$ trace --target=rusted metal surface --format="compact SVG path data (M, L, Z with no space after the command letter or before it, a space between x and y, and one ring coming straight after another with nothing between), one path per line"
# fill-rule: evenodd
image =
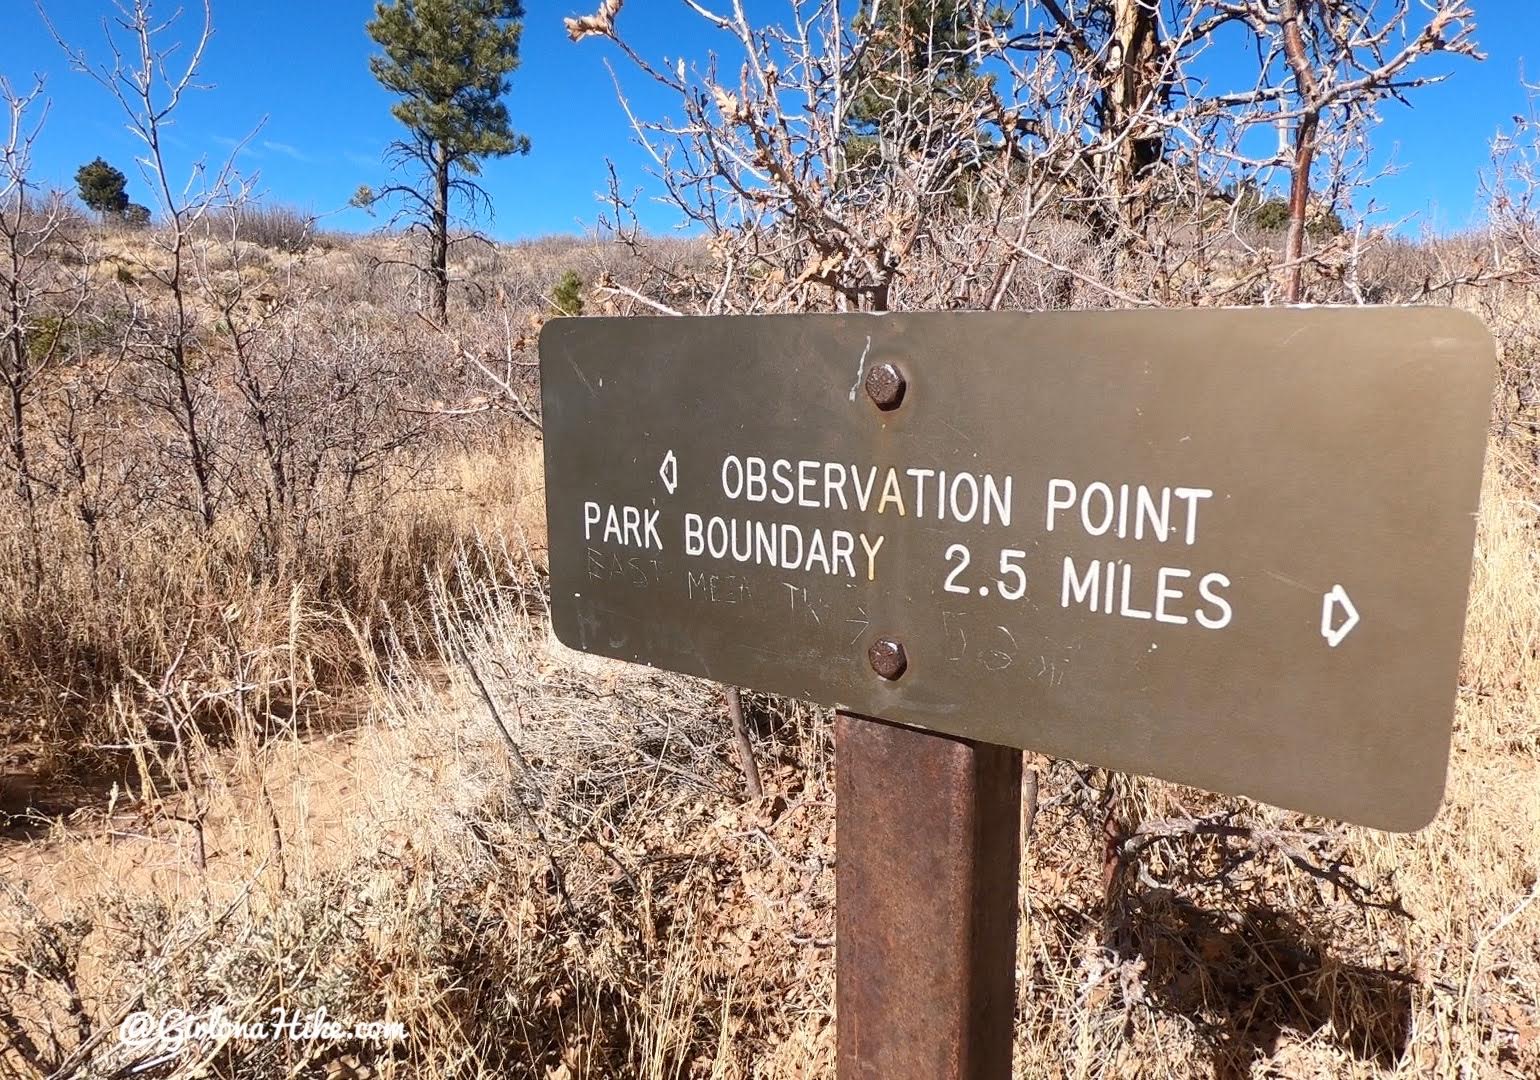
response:
M864 385L867 394L878 408L886 411L896 408L901 404L907 385L906 381L896 365L890 362L882 362L870 366L867 371Z
M1021 759L1015 751L840 713L836 728L838 1080L1007 1080L1011 1069L1017 917Z
M908 666L907 653L902 643L888 638L881 638L874 642L868 650L868 657L871 667L880 677L891 681L902 677Z
M960 313L552 320L541 341L553 623L561 641L579 649L814 701L936 730L1264 800L1294 809L1400 831L1425 825L1442 799L1493 375L1491 338L1470 315L1439 309L1254 309L1083 313ZM885 634L903 642L907 668L898 680L876 674L866 653Z

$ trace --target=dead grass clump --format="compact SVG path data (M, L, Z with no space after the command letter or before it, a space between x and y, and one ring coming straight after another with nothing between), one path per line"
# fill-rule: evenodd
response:
M403 1043L309 1046L317 1068L360 1062L384 1076L754 1076L762 1060L832 1061L832 821L825 721L814 711L759 701L752 710L776 799L743 806L718 692L708 684L578 656L553 643L525 553L514 545L471 550L434 586L431 617L395 623L397 638L433 642L434 661L394 654L367 727L327 745L348 747L345 768L295 806L286 797L280 743L254 748L252 772L216 767L205 867L190 867L190 845L163 850L182 874L137 885L158 898L136 916L113 906L123 887L111 877L116 843L152 851L155 840L134 830L62 832L53 840L102 872L76 881L33 869L26 894L12 894L10 950L33 949L67 923L74 942L58 977L42 984L0 974L0 1012L33 1034L45 1069L68 1057L144 986L137 1008L203 1010L217 1003L238 1018L325 1006L333 1017L401 1020L410 1036ZM188 1047L176 1059L181 1075L205 1066L225 1075L261 1075L306 1064L295 1046L237 1043ZM93 1057L93 1068L109 1074L149 1059L111 1039ZM296 745L296 754L332 758L341 750ZM78 1010L63 985L86 985ZM273 808L248 795L255 789L271 791Z
M231 208L222 224L233 234L261 247L284 253L304 253L316 242L316 217L290 206L271 203L244 203Z

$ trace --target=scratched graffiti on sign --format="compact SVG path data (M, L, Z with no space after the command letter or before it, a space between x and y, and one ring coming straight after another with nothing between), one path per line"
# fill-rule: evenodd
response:
M1442 791L1490 391L1492 346L1477 322L1453 312L1344 310L560 320L541 339L553 617L560 638L578 649L806 698L960 735L1049 752L1387 827L1415 827L1432 815ZM853 366L890 365L907 383L900 405L883 409L850 386ZM902 641L909 662L900 679L878 677L865 655L877 638Z

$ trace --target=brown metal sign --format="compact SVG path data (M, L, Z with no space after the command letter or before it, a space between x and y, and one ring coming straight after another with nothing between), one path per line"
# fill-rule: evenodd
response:
M1257 309L1086 313L970 313L554 320L541 337L552 609L557 636L573 648L803 698L936 731L1096 763L1387 829L1410 830L1430 821L1442 797L1490 400L1493 344L1475 318L1442 309Z

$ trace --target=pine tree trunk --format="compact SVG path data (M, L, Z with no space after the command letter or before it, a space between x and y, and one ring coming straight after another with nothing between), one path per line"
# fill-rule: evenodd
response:
M448 268L450 176L447 151L442 147L437 147L434 155L435 167L435 199L432 215L430 267L432 279L434 313L441 324L447 321L448 283Z

